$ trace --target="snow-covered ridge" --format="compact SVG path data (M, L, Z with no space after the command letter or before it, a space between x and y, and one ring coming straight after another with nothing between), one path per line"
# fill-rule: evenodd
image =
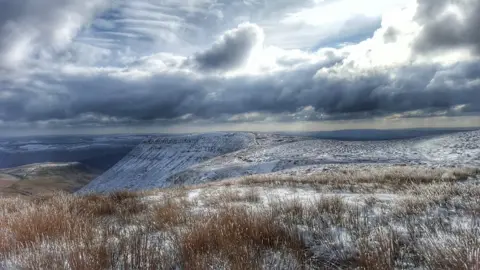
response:
M153 138L146 141L137 147L119 163L84 188L83 192L95 191L106 192L121 189L145 189L159 187L166 187L182 184L194 184L256 174L296 174L311 173L340 165L357 165L367 166L399 164L426 165L432 166L455 165L480 166L480 131L472 131L432 137L403 140L381 141L341 141L313 139L266 134L238 133L221 133L202 135Z
M98 191L96 192L109 191L119 189L139 189L170 186L168 179L173 175L182 172L191 166L212 158L243 149L255 144L255 135L248 133L214 133L216 134L195 135L168 137L153 138L146 141L138 146L123 159L112 168L83 188L80 192Z

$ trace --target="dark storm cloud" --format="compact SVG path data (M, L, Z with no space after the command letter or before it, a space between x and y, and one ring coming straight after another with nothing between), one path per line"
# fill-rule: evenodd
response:
M468 48L473 48L477 54L480 54L480 1L476 0L418 0L418 8L414 19L423 27L415 44L415 49L420 52L425 53L443 49Z
M63 126L76 125L122 125L163 121L173 123L201 119L215 122L230 121L252 121L272 116L285 120L307 119L311 120L364 118L396 114L420 116L439 115L443 113L480 114L480 93L479 89L480 62L463 62L451 65L429 64L415 64L385 68L375 67L360 68L349 58L347 50L324 49L318 52L290 51L279 49L266 57L274 67L262 73L243 75L225 73L239 68L248 61L253 50L263 42L263 30L253 24L243 24L233 30L226 32L209 49L193 54L190 58L166 53L137 58L127 67L95 67L67 65L41 69L36 66L29 69L25 76L19 73L11 77L0 73L0 126L6 123L13 126L17 123L26 125L43 124ZM479 26L478 16L480 4L476 1L455 2L464 15L462 24L444 14L449 0L419 0L419 7L415 20L424 27L415 43L415 48L421 52L448 48L471 47L479 50L478 33L471 32ZM34 45L61 43L53 33L62 20L47 20L31 35L26 31L27 37L33 37ZM27 29L32 19L24 19L24 5L10 5L9 12L0 13L0 26L4 27L13 21ZM0 28L1 35L0 55L13 47L22 36L8 39L3 36L7 28ZM401 32L392 27L383 36L385 42L394 43ZM358 30L360 20L353 20L348 23ZM372 27L378 27L378 21L371 19ZM22 0L17 3L31 3L35 0ZM358 61L368 62L368 55ZM58 3L77 3L57 0ZM22 33L8 30L10 34ZM0 0L0 5L8 2Z
M296 70L289 70L255 77L247 76L229 78L207 77L196 77L187 72L175 72L155 74L141 79L133 79L103 72L98 72L86 77L82 75L65 75L59 80L68 90L68 94L60 92L47 95L35 95L19 92L0 99L0 116L3 121L11 122L60 121L61 125L86 122L102 124L124 124L154 121L158 119L178 121L187 115L194 119L210 119L221 122L227 116L255 112L276 115L293 114L306 107L312 106L318 114L322 114L334 119L344 119L355 118L359 116L368 117L419 110L427 112L445 111L462 104L465 111L479 113L480 109L480 94L476 85L472 83L479 75L480 63L466 63L448 67L430 66L405 67L394 71L359 74L343 77L334 72L335 65L340 63L338 58L324 62L305 66ZM395 80L390 76L391 72L396 72ZM316 72L323 67L325 72ZM53 87L60 82L51 82Z
M254 47L262 43L263 41L263 32L258 26L251 24L242 24L237 28L226 33L209 49L203 52L196 54L193 59L194 64L201 70L223 70L225 71L237 68L243 65L247 62Z

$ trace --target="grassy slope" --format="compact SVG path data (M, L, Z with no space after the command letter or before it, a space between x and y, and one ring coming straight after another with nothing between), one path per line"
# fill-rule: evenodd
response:
M150 191L141 193L121 192L105 195L76 196L63 194L48 197L0 199L0 268L43 269L171 269L288 269L393 269L397 268L446 269L478 269L480 260L480 183L477 177L479 170L458 168L430 169L399 167L366 172L344 172L291 179L251 178L218 184Z
M38 165L31 165L8 169L1 170L0 174L15 180L0 188L0 196L14 196L18 195L29 196L38 195L55 192L64 191L70 193L74 192L87 184L92 180L99 175L100 172L80 164L72 163L71 165L65 166L39 166L36 168L34 167Z

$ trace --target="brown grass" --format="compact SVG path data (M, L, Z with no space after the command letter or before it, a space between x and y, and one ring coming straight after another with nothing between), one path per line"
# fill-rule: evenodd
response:
M304 176L280 176L258 175L246 177L240 180L238 183L249 186L277 186L300 187L312 187L316 188L320 191L343 190L347 190L358 193L373 192L380 190L392 191L396 192L409 189L413 185L417 185L437 183L453 183L465 180L469 178L480 174L480 169L464 167L444 168L436 168L395 166L380 169L376 168L335 170Z
M234 203L258 203L261 201L261 197L257 189L253 188L248 188L244 190L233 189L225 188L220 188L220 189L212 191L206 189L201 195L202 203L205 205L213 206L218 205Z
M134 215L146 210L147 206L139 200L139 193L120 191L122 192L117 192L106 195L101 195L91 194L77 198L76 203L71 205L71 210L78 213L102 217L103 216L116 216L125 219L129 219Z
M0 225L4 233L4 238L1 242L0 251L4 252L15 248L15 245L30 245L41 242L47 239L61 238L67 240L73 240L81 238L92 238L93 231L91 215L77 215L70 211L69 206L73 204L76 199L59 194L58 196L52 199L47 203L40 205L29 202L23 203L22 206L9 213L0 217Z
M183 225L187 222L188 216L188 210L189 204L184 200L171 198L167 198L163 201L158 204L154 205L150 213L151 213L148 219L150 227L156 230L160 230L161 231L170 228L178 226Z
M421 197L405 197L398 201L396 209L396 214L400 216L425 215L431 205L433 205L431 201L427 198Z
M448 180L437 181L436 177L414 180L389 202L373 194L345 199L346 191L341 196L323 194L311 199L269 197L269 192L278 187L232 186L228 188L203 186L198 192L199 196L192 199L188 192L194 188L169 189L139 193L123 192L101 195L74 196L60 193L31 199L23 198L0 199L0 269L7 269L243 269L479 269L480 253L479 206L480 186L473 182L458 183ZM397 180L392 179L383 180L387 183Z
M442 241L438 241L438 237L432 236L420 240L418 248L422 262L426 267L426 269L455 269L476 270L480 269L480 250L479 229L478 227L473 231L465 231L456 234L444 235Z
M380 228L373 231L372 235L369 237L360 238L357 244L358 251L358 255L354 263L359 269L378 270L382 270L395 269L395 264L400 254L401 245L399 243L394 231L386 228Z
M307 250L300 237L291 232L291 228L285 227L275 221L273 216L256 214L248 211L242 208L230 208L209 216L204 221L195 223L182 238L181 243L182 259L185 269L205 269L218 267L218 262L222 262L229 269L259 269L264 252L272 250L277 251L288 250L290 254L294 254L298 260L302 260L306 259L304 255Z
M270 211L281 218L288 223L291 223L299 225L306 225L311 226L313 222L319 222L327 224L341 224L349 207L340 196L326 196L311 202L303 202L297 199L287 201L281 200L271 203L270 207Z

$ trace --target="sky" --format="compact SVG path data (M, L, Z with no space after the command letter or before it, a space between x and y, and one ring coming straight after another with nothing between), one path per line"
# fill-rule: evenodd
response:
M73 132L187 132L221 130L302 131L361 128L450 127L480 126L480 0L165 0L0 0L0 134Z

